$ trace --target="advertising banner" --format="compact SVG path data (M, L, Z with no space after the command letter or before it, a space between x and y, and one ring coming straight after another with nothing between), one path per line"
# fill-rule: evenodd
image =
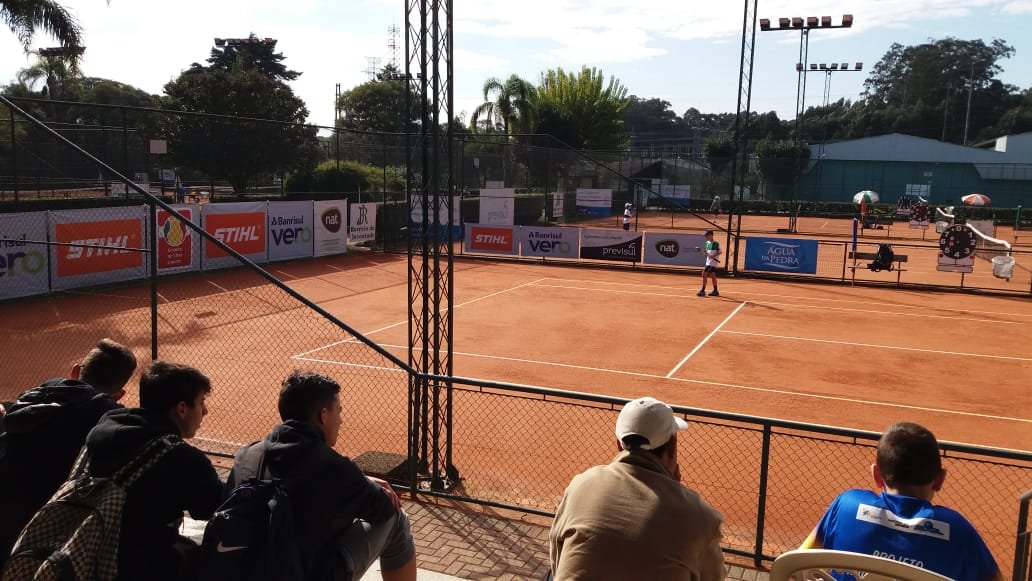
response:
M479 224L484 225L512 226L514 222L515 188L503 188L501 189L484 189L480 191L479 206Z
M691 198L691 184L677 185L664 184L659 186L659 194L670 201L675 201L680 205L685 206L689 205Z
M789 238L763 238L751 237L746 239L746 252L745 269L786 273L817 274L818 241Z
M293 202L268 202L268 256L271 261L313 257L313 201L295 201Z
M641 262L642 256L642 232L618 230L601 230L583 229L581 233L581 239L580 258L587 259L627 262Z
M156 222L158 253L157 261L159 273L164 274L168 273L189 271L198 269L200 265L199 247L200 237L188 226L172 214L162 209L157 209ZM189 221L195 223L199 222L199 210L194 206L184 205L171 206Z
M267 258L267 202L241 202L239 203L209 204L202 206L202 223L206 232L254 262L265 262ZM228 255L210 241L205 241L202 267L206 270L210 269L231 267L241 264L236 258Z
M136 279L146 276L146 253L141 251L145 244L145 206L58 211L50 212L50 240L62 245L51 246L50 259L52 279L51 288L57 290Z
M565 258L574 259L578 258L580 247L580 228L532 227L521 227L520 232L521 256L534 257Z
M564 216L565 206L565 198L563 193L552 193L552 209L551 218L561 218Z
M590 189L580 188L576 190L576 200L577 216L584 216L607 217L612 214L612 189Z
M348 234L348 239L350 243L358 243L374 241L376 237L377 209L377 203L361 203L350 205L350 222Z
M512 226L490 226L475 224L466 224L466 234L464 242L464 250L468 253L481 253L511 255L516 255L518 251L517 229Z
M314 256L323 256L346 253L347 247L347 219L348 203L346 199L333 201L314 201L314 227L315 231L314 242Z
M705 266L705 256L702 250L705 243L705 237L700 234L675 234L651 232L646 232L644 238L644 263L653 265L676 266Z
M446 225L448 221L448 210L449 204L452 210L452 220L454 225L459 225L461 221L460 211L461 203L459 196L452 196L450 203L448 197L444 197L440 198L440 206L438 210L438 219L440 224ZM423 195L418 193L413 193L411 196L410 218L413 225L421 226L423 219ZM434 201L430 200L431 209Z
M32 242L47 242L47 223L46 212L0 214L0 299L4 299L49 293L48 268L48 250L46 244Z

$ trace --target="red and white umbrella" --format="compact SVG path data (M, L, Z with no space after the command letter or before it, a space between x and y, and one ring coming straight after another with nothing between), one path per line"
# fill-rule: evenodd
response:
M962 197L961 200L965 205L976 206L987 206L991 204L991 199L986 195L978 193L973 193Z

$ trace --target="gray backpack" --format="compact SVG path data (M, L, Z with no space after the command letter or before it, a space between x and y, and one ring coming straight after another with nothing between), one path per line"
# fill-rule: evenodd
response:
M2 581L62 581L85 580L114 581L117 571L117 560L123 508L128 490L136 480L171 450L184 442L176 436L163 436L146 443L139 454L108 478L91 476L88 471L89 459L85 446L81 451L68 479L46 504L37 512L22 531L3 570Z

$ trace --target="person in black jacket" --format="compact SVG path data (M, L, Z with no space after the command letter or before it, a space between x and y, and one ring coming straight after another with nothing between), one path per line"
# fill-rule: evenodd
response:
M0 568L6 560L20 532L32 517L65 481L89 431L107 411L121 407L117 402L125 393L125 386L136 369L137 361L130 348L109 339L103 339L74 367L69 378L49 380L21 394L9 408L0 429L0 546Z
M278 408L282 420L264 440L245 447L237 453L226 487L227 495L239 484L256 476L263 457L271 477L280 479L291 501L298 547L307 579L359 579L376 558L380 563L384 581L414 580L416 576L415 548L407 515L401 507L399 498L386 481L364 475L355 463L331 448L337 441L342 423L338 383L327 376L309 372L295 371L283 381L279 397Z
M181 442L172 449L130 487L123 507L118 556L118 579L123 580L166 580L191 578L198 551L197 545L177 533L186 510L194 519L205 520L211 518L222 497L222 485L212 464L201 451ZM110 476L137 456L146 444L162 436L194 438L207 412L205 399L211 390L210 380L196 368L154 360L143 373L140 380L140 408L114 410L106 414L86 438L89 474L100 477Z

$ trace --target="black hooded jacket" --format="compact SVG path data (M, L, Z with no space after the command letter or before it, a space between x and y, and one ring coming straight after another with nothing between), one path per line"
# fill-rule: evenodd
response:
M23 393L9 409L4 422L5 432L0 433L0 554L0 565L6 560L20 532L32 517L68 478L70 470L88 434L105 412L122 407L109 396L80 381L71 379L53 379Z
M328 550L332 538L349 527L358 518L374 524L385 521L397 512L391 501L381 488L367 478L353 461L339 454L327 445L322 431L312 423L289 420L277 426L263 441L244 447L236 456L233 468L226 485L227 494L240 483L256 476L264 449L268 470L274 478L280 479L290 498L296 527L296 538L306 573L321 567L319 555Z
M195 519L206 520L212 516L221 499L222 485L212 464L202 452L182 443L169 452L130 487L123 510L118 559L119 578L125 580L173 578L178 563L172 548L178 539L178 531L185 510ZM94 476L108 477L137 456L145 444L162 435L180 435L179 429L165 414L141 408L115 410L105 415L87 437L86 445L90 460L89 470Z

